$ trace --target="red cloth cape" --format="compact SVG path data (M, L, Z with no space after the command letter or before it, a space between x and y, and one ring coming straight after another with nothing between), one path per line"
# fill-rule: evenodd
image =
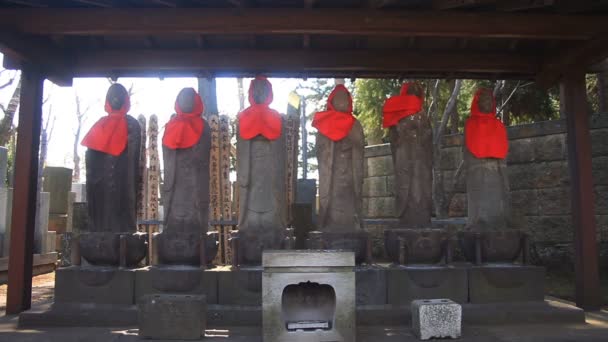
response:
M344 139L350 132L357 119L352 114L353 109L351 96L347 89L343 84L338 84L329 96L326 111L318 112L315 115L313 119L312 126L318 129L320 133L333 141L338 141ZM349 98L348 112L343 112L336 110L332 103L333 98L335 97L338 91L347 91Z
M495 158L502 159L506 158L508 150L508 141L506 129L504 125L496 116L496 104L493 98L492 113L482 113L479 108L479 98L483 91L492 91L488 89L479 89L474 96L471 106L471 116L466 120L465 127L465 143L468 150L477 158Z
M128 96L120 110L113 110L107 101L105 105L105 111L109 114L99 119L92 127L83 139L81 145L85 146L90 149L106 153L115 156L120 155L125 149L127 145L128 135L128 127L126 115L130 108L130 100Z
M383 110L383 127L386 128L397 125L400 120L406 117L419 113L422 109L424 99L415 95L411 95L406 92L413 83L409 82L403 84L399 95L390 97L385 103Z
M197 92L194 98L194 106L192 112L188 113L183 112L180 107L177 100L175 103L175 110L177 114L170 120L165 127L163 138L163 145L171 149L182 149L194 146L199 140L204 130L204 124L201 115L204 110L204 104Z
M249 98L250 106L239 113L238 118L240 137L246 140L249 140L259 135L261 135L270 140L275 140L280 137L282 128L282 119L280 114L276 111L268 107L273 100L272 85L264 76L257 76L254 80L261 80L267 83L270 91L263 104L257 104L254 99L253 80L249 88Z

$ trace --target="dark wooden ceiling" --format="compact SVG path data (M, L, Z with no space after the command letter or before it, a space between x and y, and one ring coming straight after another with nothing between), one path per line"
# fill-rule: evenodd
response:
M5 55L5 68L20 68L29 63L43 67L51 78L60 83L68 83L73 76L250 76L258 73L287 77L362 77L536 79L545 84L551 84L572 69L588 69L608 56L608 0L508 0L221 0L0 0L0 49Z

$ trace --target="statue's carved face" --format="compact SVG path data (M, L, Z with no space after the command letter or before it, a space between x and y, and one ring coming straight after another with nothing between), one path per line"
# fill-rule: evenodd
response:
M410 84L407 90L407 95L412 95L416 96L420 98L423 94L423 90L419 83L412 83L414 84Z
M117 110L123 107L125 103L128 96L128 92L124 86L118 83L113 83L109 88L106 96L106 100L110 105L112 109Z
M480 93L479 98L478 105L480 112L490 114L493 112L493 95L491 91L489 90L485 90Z
M346 112L350 111L349 110L350 97L347 91L346 91L342 89L336 92L335 95L332 100L332 104L337 111Z
M268 81L255 79L252 84L253 90L253 96L255 103L260 104L261 104L265 103L267 98L268 98L270 92L270 88L267 82Z
M179 93L177 97L177 101L178 105L183 112L186 113L191 113L194 109L194 105L196 93L194 89L192 88L183 88Z

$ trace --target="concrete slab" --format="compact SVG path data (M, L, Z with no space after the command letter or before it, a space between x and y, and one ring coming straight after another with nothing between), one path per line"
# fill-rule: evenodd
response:
M202 270L198 267L180 266L168 266L156 267L155 266L142 268L135 270L135 300L138 301L143 295L160 294L176 294L205 295L207 304L217 304L218 300L217 290L218 276L218 272L210 270Z
M459 303L466 303L468 300L468 288L467 269L455 267L431 266L396 266L387 269L388 295L388 304L393 305L409 305L413 300L418 299L447 298Z
M504 302L542 301L544 298L544 283L545 271L543 267L515 265L507 264L509 265L495 265L473 266L468 269L469 287L469 302L476 304Z
M154 295L145 295L138 300L138 316L139 336L145 339L193 340L198 340L203 336L206 329L206 300L204 295L152 294Z
M428 299L426 300L414 300L411 305L412 317L412 329L415 335L422 340L427 340L433 338L450 338L455 339L461 337L462 323L462 310L461 305L454 302L448 299Z
M128 305L134 305L135 270L129 269L121 269L110 267L84 267L73 266L59 269L56 273L55 302L60 303L82 303L105 304Z

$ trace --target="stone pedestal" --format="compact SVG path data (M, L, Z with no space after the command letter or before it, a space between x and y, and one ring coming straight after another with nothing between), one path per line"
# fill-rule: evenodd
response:
M138 304L138 312L139 334L140 338L155 339L182 340L198 340L205 335L206 323L206 303L205 296L199 295L147 295L141 298Z
M75 195L75 202L86 202L86 184L82 183L72 183L71 190Z
M206 304L218 304L218 289L217 285L218 279L217 272L210 270L203 270L197 267L181 266L152 266L135 270L135 275L136 279L135 284L135 298L137 302L146 295L167 294L200 295L206 296Z
M49 218L50 198L50 194L47 192L39 193L38 202L39 202L37 215L37 219L35 227L34 244L34 253L55 252L46 250L48 246L47 239L50 236L46 233L48 232Z
M0 233L4 236L2 248L2 257L8 257L10 252L10 243L11 221L12 205L13 191L11 188L1 187L0 185Z
M469 298L471 303L478 304L500 302L509 302L542 301L544 298L544 281L545 271L544 267L515 265L511 264L493 265L489 264L481 266L474 266L468 269L469 279Z
M388 295L388 304L393 305L409 305L412 300L419 299L447 298L459 303L466 303L468 300L468 288L467 269L463 268L436 266L398 266L387 269Z
M134 299L135 271L130 269L120 269L112 267L87 267L71 266L73 267L61 268L56 271L55 294L55 303L81 303L104 304L131 305L135 303Z
M78 234L83 231L86 231L88 223L87 204L86 202L76 202L73 204L72 227L72 233Z
M223 305L262 305L262 267L243 267L235 270L230 270L218 271L218 302Z
M387 304L387 273L385 268L374 265L372 266L359 266L355 268L356 286L356 303L358 306L363 305L382 305Z

